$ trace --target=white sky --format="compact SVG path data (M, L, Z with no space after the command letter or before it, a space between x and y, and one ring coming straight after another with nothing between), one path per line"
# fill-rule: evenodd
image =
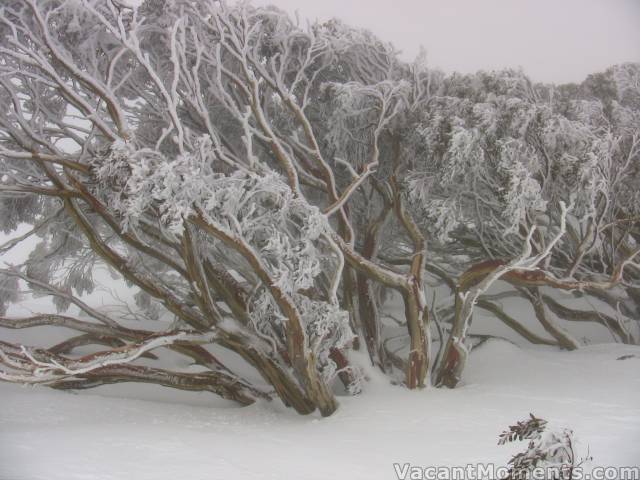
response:
M429 63L448 72L454 71L471 72L478 70L521 66L535 81L556 82L581 81L587 74L603 70L612 64L630 61L640 61L640 0L253 0L254 5L274 4L290 12L298 11L302 18L325 20L336 16L351 25L367 28L402 50L406 59L414 59L421 44L427 49Z

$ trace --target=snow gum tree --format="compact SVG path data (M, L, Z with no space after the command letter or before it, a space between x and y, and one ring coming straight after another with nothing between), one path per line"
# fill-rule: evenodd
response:
M621 342L635 340L624 322L638 309L638 167L640 146L638 67L623 65L580 87L560 89L531 85L523 74L503 73L448 77L426 68L421 58L410 65L401 61L392 46L338 21L302 26L277 9L214 1L6 0L0 9L0 222L12 239L0 247L3 254L30 240L38 242L25 263L5 265L0 274L0 328L57 327L70 335L63 342L42 347L0 340L0 379L67 389L89 388L113 382L148 382L188 390L209 391L242 404L276 397L300 413L329 415L337 409L336 392L359 392L364 373L352 362L351 350L365 349L372 364L412 389L430 384L432 371L438 385L456 386L468 353L467 331L475 305L486 308L530 341L576 349L579 345L548 314L603 323ZM552 339L536 336L485 296L491 285L501 279L513 284L515 294L529 301ZM100 287L96 272L105 268L135 291L135 304L116 309L96 308L85 297ZM544 290L552 287L588 294L614 307L621 317L566 308ZM435 277L453 290L446 321L431 323L427 278ZM8 313L25 294L50 297L55 308L20 317ZM432 353L432 327L440 333L440 355ZM402 314L390 316L388 305L399 300ZM190 368L179 368L175 355L194 363Z
M592 321L606 326L616 340L632 344L637 314L638 244L637 234L640 137L637 106L637 65L624 65L610 69L606 98L589 91L590 79L581 87L586 90L564 98L562 90L533 84L519 72L483 73L466 77L452 77L443 81L417 132L420 148L427 150L426 160L412 172L409 183L416 208L423 212L426 235L433 239L432 252L441 252L439 266L431 271L449 283L455 293L454 320L436 383L454 386L459 380L466 356L465 333L471 319L471 309L475 304L492 313L531 342L556 344L571 351L581 344L552 317L556 316L573 321ZM505 313L498 304L482 297L492 282L501 278L515 287L512 292L502 292L499 298L523 297L530 305L550 339L540 337ZM565 306L550 294L555 288L606 302L618 315L576 310ZM459 279L452 283L450 272ZM523 244L527 255L521 255Z
M393 75L398 62L392 49L364 33L333 23L301 28L280 11L214 2L148 1L136 6L108 1L6 1L0 13L2 106L3 229L10 232L21 222L35 225L28 235L42 239L26 263L4 269L5 301L15 300L19 280L35 292L53 296L59 312L2 320L3 328L61 325L80 334L57 346L41 350L2 342L3 380L48 384L58 388L84 388L117 381L144 381L188 389L212 391L241 402L276 395L299 412L331 414L337 406L331 386L337 376L350 390L358 390L359 374L344 353L362 331L374 361L381 362L381 341L375 315L363 320L360 314L375 310L367 282L377 282L402 293L412 347L403 368L409 389L425 385L429 359L424 297L421 284L424 242L393 181L383 181L384 199L414 241L416 255L409 271L396 271L375 261L372 251L359 252L349 211L350 198L391 154L384 145L393 121L402 115L413 88ZM140 291L137 302L150 314L174 317L169 329L159 331L124 328L118 319L89 307L79 297L94 289L93 269L103 263ZM203 368L197 375L130 363L162 347L190 357ZM235 353L258 371L269 387L258 389L226 366L205 347L213 344ZM362 142L357 157L337 144L355 129ZM76 347L102 343L114 348L79 357L71 355ZM84 313L84 320L67 313L71 306Z

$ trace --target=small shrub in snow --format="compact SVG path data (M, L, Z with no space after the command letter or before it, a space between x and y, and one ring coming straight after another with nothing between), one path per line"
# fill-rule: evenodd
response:
M539 472L545 471L547 480L573 480L577 469L592 457L578 457L576 453L573 431L565 428L559 431L547 431L547 421L530 414L530 418L510 426L509 429L500 434L498 444L502 445L516 441L529 440L526 450L515 455L509 461L509 472L505 480L524 480L536 478L540 478Z

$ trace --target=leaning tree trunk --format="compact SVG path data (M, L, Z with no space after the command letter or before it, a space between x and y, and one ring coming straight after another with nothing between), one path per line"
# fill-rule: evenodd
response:
M424 387L428 377L430 356L430 344L428 318L423 300L423 296L419 290L421 285L417 279L411 283L409 289L403 293L403 297L405 305L405 314L410 337L410 350L407 365L405 371L405 385L411 389L420 388Z
M388 361L381 337L381 319L371 279L364 272L357 272L357 284L359 316L362 326L362 331L371 361L384 372L388 369ZM378 248L378 238L390 211L389 206L385 205L379 216L367 226L364 237L362 256L368 260L372 260L376 255Z
M410 338L410 348L407 365L405 371L405 385L411 389L424 387L430 370L430 328L423 288L423 276L425 265L425 256L426 242L419 228L405 207L395 174L393 175L390 183L393 194L393 206L397 216L407 233L413 244L413 251L410 268L405 284L402 289L407 325ZM399 139L394 142L395 157L399 159Z
M435 380L436 386L445 386L449 388L454 388L460 380L467 361L468 354L468 350L465 344L466 330L471 319L471 305L466 300L466 291L458 285L455 295L455 313L452 327Z
M203 218L199 216L194 223L220 240L237 252L246 260L263 284L268 290L287 320L285 327L287 348L287 357L295 376L302 387L306 395L319 410L323 416L331 415L337 408L337 402L329 387L318 371L315 355L309 350L301 316L291 297L278 287L260 258L245 240L237 236L232 235L206 222Z
M547 311L538 287L534 287L527 289L526 296L532 305L535 313L536 317L546 331L557 341L559 346L568 350L575 350L579 348L579 343L568 332L558 325L556 323L547 313Z

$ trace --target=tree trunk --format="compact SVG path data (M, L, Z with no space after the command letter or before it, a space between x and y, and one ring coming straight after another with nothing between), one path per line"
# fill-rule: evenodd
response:
M455 388L460 381L468 356L468 351L464 343L466 334L467 322L467 317L470 321L470 311L468 317L465 314L466 311L464 297L459 287L455 295L455 314L451 332L444 351L442 360L436 378L435 386L445 386L449 388Z
M565 330L557 325L547 314L543 300L537 287L535 288L529 288L527 297L533 306L536 317L540 322L546 331L554 337L562 348L569 350L575 350L579 348L579 343Z
M410 337L410 349L405 374L405 384L410 389L420 388L424 387L429 371L429 350L430 344L428 318L425 307L422 303L418 284L414 284L414 288L410 291L405 292L403 295L405 306L405 314Z

